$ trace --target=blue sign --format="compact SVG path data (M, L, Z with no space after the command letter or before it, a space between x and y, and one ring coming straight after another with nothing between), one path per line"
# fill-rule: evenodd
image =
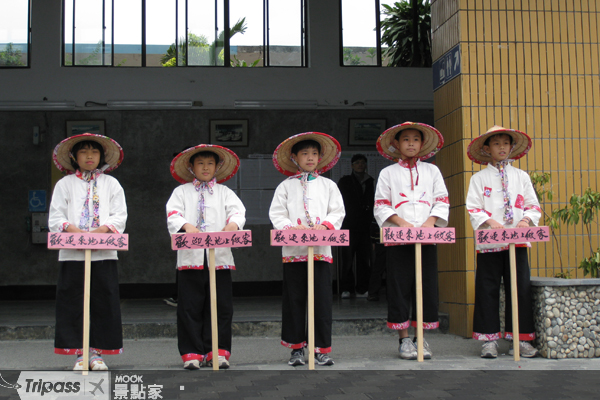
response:
M46 190L29 190L29 212L46 212Z
M440 58L434 62L432 67L433 71L433 90L435 91L457 76L461 73L460 44L458 44Z

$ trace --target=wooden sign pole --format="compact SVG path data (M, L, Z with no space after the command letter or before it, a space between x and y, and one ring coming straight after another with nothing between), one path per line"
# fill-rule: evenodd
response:
M513 349L514 361L520 361L520 351L519 328L518 296L517 289L516 260L516 252L514 243L510 243L509 246L510 270L511 288L512 317L513 331Z
M271 246L307 246L307 298L308 336L308 366L309 370L314 370L315 366L314 353L315 349L314 302L314 246L349 246L349 230L298 230L290 229L288 230L271 230Z
M83 368L82 375L88 375L89 367L89 339L90 317L90 302L91 280L91 250L87 248L84 252L84 292L83 315Z
M544 242L549 241L549 226L539 226L537 227L490 229L476 230L475 235L476 243L480 245L501 244L508 244L509 248L511 299L511 303L513 331L513 351L514 361L520 361L520 352L518 298L517 283L516 260L516 248L515 244L527 242Z
M211 247L208 251L209 257L210 303L211 301L211 323L212 345L212 352L213 370L219 370L218 343L218 331L217 300L216 277L216 272L215 249Z
M314 370L315 366L314 355L314 350L315 346L314 339L314 250L313 246L308 246L308 272L307 270L308 278L308 358L309 370Z
M422 279L422 270L421 243L415 243L415 256L416 292L416 300L417 322L416 332L417 340L417 362L424 362L423 345L423 302Z
M247 230L241 230L239 231L201 232L197 233L180 233L171 235L171 244L172 250L184 250L201 249L208 250L208 258L209 280L210 295L212 350L212 370L219 371L218 326L217 294L216 279L216 268L215 249L225 247L250 247L252 244L252 238L251 231Z
M89 359L90 313L91 271L91 250L111 250L124 251L128 250L128 234L123 234L78 232L80 233L58 232L48 232L48 249L55 250L84 250L84 285L83 308L83 320L82 357L83 366L82 375L88 375L89 367Z
M385 227L380 230L380 242L388 245L415 244L415 290L416 304L414 304L417 319L416 323L415 334L417 338L417 362L424 362L423 316L423 296L422 273L422 244L451 243L455 242L455 228L434 228L410 227L406 228L394 227Z

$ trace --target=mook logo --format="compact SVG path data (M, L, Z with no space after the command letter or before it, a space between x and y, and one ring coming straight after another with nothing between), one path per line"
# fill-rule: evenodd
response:
M22 371L16 385L18 385L17 392L22 400L37 399L52 400L75 396L85 399L104 400L109 400L109 388L110 380L108 372L93 372L89 375L85 376L80 373L67 371Z

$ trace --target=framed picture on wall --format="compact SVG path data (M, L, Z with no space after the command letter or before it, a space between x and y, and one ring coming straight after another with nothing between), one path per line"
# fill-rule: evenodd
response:
M386 128L386 119L349 119L349 145L375 145L377 139Z
M66 121L66 133L67 137L81 134L86 133L105 135L105 120L89 120L87 121Z
M232 146L248 146L248 120L210 120L210 143L227 147Z

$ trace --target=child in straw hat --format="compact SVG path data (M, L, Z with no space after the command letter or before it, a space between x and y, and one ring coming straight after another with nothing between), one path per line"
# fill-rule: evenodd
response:
M289 177L276 188L269 212L270 219L275 229L296 229L333 230L340 229L345 214L342 196L336 184L320 175L332 168L339 159L341 152L340 144L331 136L317 132L308 132L292 136L281 143L273 153L273 161L276 168ZM307 247L283 247L282 339L281 344L293 350L288 365L296 366L305 364L304 349L307 344L307 330L305 321L307 294ZM331 246L314 246L315 342L315 360L320 365L333 365L333 360L329 355L331 348L332 305L332 283L330 269L328 263L332 263Z
M49 213L49 228L51 232L123 233L128 215L123 189L116 179L105 174L119 167L123 157L123 151L117 142L105 136L87 133L66 138L54 148L53 160L57 167L68 175L58 181L53 192ZM122 354L123 347L117 264L117 252L113 250L96 250L91 252L91 261L90 346L91 356L89 366L91 370L108 370L101 354ZM55 354L77 355L74 370L83 370L83 310L84 252L80 250L59 250L60 269L57 286L56 307Z
M245 221L245 207L235 193L227 187L220 184L234 176L239 167L239 160L236 154L229 149L215 145L201 144L178 153L171 163L171 173L176 180L182 184L174 190L166 205L168 230L170 234L181 232L191 233L225 231L235 231L243 228ZM211 318L208 263L205 249L177 250L178 295L177 310L178 348L186 369L199 369L202 362L207 366L212 366L214 357L212 353ZM231 248L215 248L219 354L218 358L219 368L228 368L231 351L233 306L232 301L232 285L231 270L236 270Z
M476 163L489 166L471 177L466 203L473 229L523 228L537 225L541 215L541 209L529 176L526 172L512 166L511 162L526 155L532 144L531 139L523 132L498 126L494 126L472 141L467 150L468 157ZM475 285L475 303L473 329L473 339L485 341L482 346L481 357L488 358L497 358L497 340L501 338L499 314L499 291L501 278L504 279L505 293L511 294L509 248L507 244L493 244L489 245L477 245L477 269ZM520 353L521 357L534 357L538 352L529 342L535 339L535 332L530 287L530 276L526 248L531 246L528 242L524 242L516 245L519 327ZM511 296L507 295L505 315L505 338L512 340L512 317ZM509 355L513 352L511 340Z
M440 132L428 125L421 123L406 122L386 130L377 140L377 149L384 157L397 162L381 171L376 188L374 215L380 227L392 226L407 227L447 227L449 211L448 193L442 176L436 165L421 162L433 156L443 146L443 138ZM402 359L417 360L416 338L410 339L408 333L409 326L416 326L415 267L415 245L387 246L386 262L387 275L388 327L399 332L399 352ZM435 245L424 245L422 249L423 329L435 329L439 327L438 310L437 254ZM428 343L424 340L424 358L429 359L433 356ZM410 314L411 304L413 309L412 319Z

